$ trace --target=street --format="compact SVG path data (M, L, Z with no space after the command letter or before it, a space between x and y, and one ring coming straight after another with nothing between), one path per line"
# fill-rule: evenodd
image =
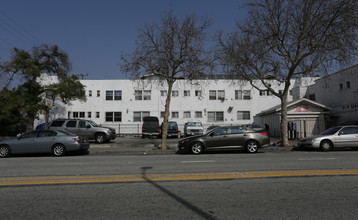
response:
M127 155L104 156L100 155L56 157L46 155L40 156L22 156L0 159L0 207L1 219L149 219L338 219L355 219L358 213L358 190L356 186L358 179L358 151L341 150L327 153L318 151L269 152L253 154L241 153L215 153L199 155Z

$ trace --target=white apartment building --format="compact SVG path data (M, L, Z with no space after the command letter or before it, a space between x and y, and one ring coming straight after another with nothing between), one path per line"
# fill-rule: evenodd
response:
M205 129L212 125L231 125L256 123L263 127L267 124L270 128L270 136L280 136L280 100L269 92L259 81L255 81L256 85L261 88L259 92L246 81L218 80L199 80L195 81L179 80L175 84L172 92L169 121L176 121L182 131L185 123L189 121L199 121L203 123ZM83 102L78 100L65 104L56 100L50 110L50 121L57 118L77 118L90 119L103 126L114 127L119 134L141 134L142 118L146 116L156 116L163 121L167 88L166 84L156 80L141 80L116 79L112 80L80 80L85 87L87 100ZM329 127L348 121L358 121L358 65L323 77L307 77L291 80L291 86L288 98L288 111L289 127L292 138L300 138L317 134ZM42 83L47 84L57 82L57 77L44 74L40 79ZM284 87L273 80L270 87L279 92ZM44 116L40 116L39 120L34 122L35 126L44 122Z
M85 87L87 100L84 102L76 100L66 104L56 100L50 111L50 121L57 118L80 118L92 120L101 125L115 128L119 134L141 134L142 118L145 116L157 116L162 123L163 119L165 107L165 102L167 95L167 87L156 80L139 80L118 79L114 80L80 80ZM269 92L264 86L259 86L263 89L258 91L245 81L219 80L200 80L193 82L185 80L178 80L175 84L172 93L170 109L170 121L176 121L182 131L185 123L189 121L199 121L203 123L205 129L211 125L249 124L254 122L254 116L259 113L276 105L280 104L280 100ZM42 76L41 81L44 83L56 82L56 77L46 75ZM277 92L283 89L283 85L279 85L273 81L271 85ZM35 126L40 123L45 122L42 116L40 120L35 122ZM295 86L295 80L292 80L292 85ZM292 100L292 95L289 95L289 100ZM311 78L307 78L307 81L311 80ZM259 80L256 85L260 85Z

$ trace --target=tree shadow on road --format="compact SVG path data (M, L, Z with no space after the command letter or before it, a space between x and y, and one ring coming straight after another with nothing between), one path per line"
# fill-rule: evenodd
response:
M147 170L152 169L152 167L141 167L142 171L142 178L152 185L178 202L185 207L189 209L205 219L213 220L217 218L215 218L209 214L205 212L198 207L194 205L175 194L166 189L155 182L149 179L146 175Z

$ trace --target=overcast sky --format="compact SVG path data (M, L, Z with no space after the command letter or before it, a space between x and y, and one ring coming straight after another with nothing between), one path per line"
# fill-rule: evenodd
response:
M245 17L244 9L239 10L239 6L244 0L120 0L63 0L59 1L47 0L1 0L0 7L0 56L2 60L8 60L10 56L10 49L16 47L22 49L29 50L34 46L38 46L42 44L57 45L68 54L72 65L72 73L88 74L87 79L117 79L126 77L120 70L120 58L121 52L132 53L138 34L138 29L143 28L144 24L158 22L161 14L172 9L175 15L182 16L193 13L199 16L206 16L212 19L214 23L210 29L210 34L214 35L217 30L221 30L225 33L232 31L235 26L236 21Z

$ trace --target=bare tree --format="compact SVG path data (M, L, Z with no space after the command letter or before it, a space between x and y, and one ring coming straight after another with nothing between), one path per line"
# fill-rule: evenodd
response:
M257 89L259 89L253 82L258 79L270 92L281 99L281 130L282 146L288 146L287 119L287 99L291 79L306 76L310 74L324 73L329 67L346 64L352 60L356 54L357 50L358 10L358 1L354 0L304 0L300 1L292 0L254 0L248 2L248 16L245 22L237 24L237 30L225 36L220 35L219 40L220 45L219 54L223 65L230 76L247 80ZM282 93L272 89L270 83L273 79L285 87Z
M211 23L210 19L206 18L202 18L198 19L195 14L188 15L183 18L175 17L171 11L162 15L159 23L153 23L145 26L140 31L136 44L136 48L132 54L122 54L121 59L122 61L121 70L136 79L147 75L152 75L161 82L161 84L165 83L168 87L165 108L163 128L162 149L166 150L167 132L168 122L172 90L174 83L179 79L186 79L190 80L199 78L207 73L212 64L209 53L205 50L206 32Z

